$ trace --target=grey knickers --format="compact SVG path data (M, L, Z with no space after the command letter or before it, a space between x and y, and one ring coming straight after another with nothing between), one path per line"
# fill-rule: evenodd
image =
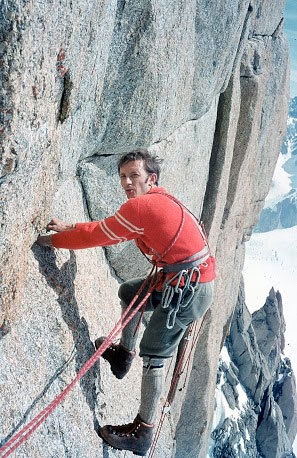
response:
M192 322L201 318L205 313L211 304L213 296L214 281L206 283L199 283L192 299L184 308L180 308L176 316L176 320L172 330L166 327L168 308L162 308L161 303L162 293L154 290L147 302L146 311L153 312L144 332L140 344L140 356L152 358L168 358L173 355L186 329ZM119 297L123 303L129 305L132 300L139 289L144 280L143 278L137 278L126 282L121 285L118 293ZM175 293L172 300L172 305L176 304L179 296ZM185 292L182 303L186 303L190 293ZM136 306L144 296L146 291L143 291L134 306Z

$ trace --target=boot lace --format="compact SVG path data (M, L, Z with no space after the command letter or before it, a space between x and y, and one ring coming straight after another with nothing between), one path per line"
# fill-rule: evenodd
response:
M136 419L131 423L123 425L113 426L110 427L112 434L117 435L121 437L124 437L135 436L140 427L140 423L139 419Z

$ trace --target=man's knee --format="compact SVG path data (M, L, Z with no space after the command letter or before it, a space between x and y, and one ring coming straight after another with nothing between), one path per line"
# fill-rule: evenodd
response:
M129 305L131 301L132 301L137 293L143 282L142 278L138 279L134 279L123 283L119 286L118 295L119 299Z
M144 355L146 356L142 356L143 362L143 367L148 368L161 368L163 367L165 362L165 358L159 357L154 357L148 356Z
M121 301L125 302L125 298L127 297L127 288L126 283L122 283L124 284L121 284L118 290L118 297L119 297Z

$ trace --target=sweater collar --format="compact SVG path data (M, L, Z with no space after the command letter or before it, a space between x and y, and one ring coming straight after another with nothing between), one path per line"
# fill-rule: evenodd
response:
M161 187L157 186L153 188L148 191L147 194L154 193L158 193L162 194L167 193L167 190L163 187Z

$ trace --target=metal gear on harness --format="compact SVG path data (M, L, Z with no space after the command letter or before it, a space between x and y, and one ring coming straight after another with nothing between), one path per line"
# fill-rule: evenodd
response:
M182 308L186 307L191 301L197 289L199 283L200 277L200 271L198 267L194 267L188 271L189 270L182 270L166 281L164 283L162 294L161 305L164 309L168 308L168 314L166 324L167 329L172 329L175 324L178 311ZM176 304L172 304L175 293L177 296ZM193 277L196 272L196 279L193 281ZM182 279L185 285L181 286ZM186 294L190 292L189 296ZM182 300L187 296L186 299Z

